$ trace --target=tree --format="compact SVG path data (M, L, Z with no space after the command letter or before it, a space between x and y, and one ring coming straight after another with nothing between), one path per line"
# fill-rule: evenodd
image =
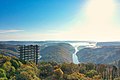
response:
M87 63L86 65L86 69L87 71L95 69L95 64L91 63Z
M61 66L62 71L66 74L72 74L74 72L79 72L79 66L75 64L71 63L70 64L68 63L63 63Z
M16 80L40 80L32 71L28 72L27 71L23 71L21 72L19 73L21 74L16 75ZM31 73L30 74L30 72L31 72Z
M0 68L0 78L6 78L6 75L5 70Z
M94 78L92 79L97 80L101 80L101 76L100 75L96 75L92 77Z
M15 68L16 69L21 66L19 64L16 60L11 59L13 60L10 60L10 61Z
M86 75L88 77L93 78L93 76L97 75L97 71L93 70L91 70L87 72Z
M18 69L16 73L16 79L19 80L40 80L40 78L38 78L36 70L30 65L23 65L19 68ZM39 70L38 69L38 71L39 71Z
M54 74L57 79L63 78L63 74L64 74L62 70L59 68L55 70L54 69Z
M14 76L15 70L14 66L11 65L10 61L6 61L3 65L2 67L6 72L7 78L11 78L9 77Z
M116 78L113 80L120 80L120 77Z
M90 80L88 78L86 79L84 74L82 74L78 72L75 72L69 75L66 76L68 77L64 80Z
M51 64L47 63L49 64L44 64L40 66L39 65L40 73L40 77L45 78L53 74L54 70L54 68Z

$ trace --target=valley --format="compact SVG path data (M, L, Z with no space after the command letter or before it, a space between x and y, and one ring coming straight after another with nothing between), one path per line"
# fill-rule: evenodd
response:
M19 57L18 49L17 51L19 45L39 45L40 47L39 57L40 61L57 61L59 63L68 62L72 62L76 64L83 63L91 62L94 63L98 64L102 63L107 64L111 64L116 62L119 61L120 57L119 58L120 51L120 47L119 42L99 42L95 43L97 42L83 41L0 41L0 53L4 52L6 53L3 55L13 56Z

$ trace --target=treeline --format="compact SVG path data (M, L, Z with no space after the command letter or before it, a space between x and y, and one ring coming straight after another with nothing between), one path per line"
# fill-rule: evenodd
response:
M83 63L77 65L77 64L70 63L66 63L58 64L54 62L41 62L38 64L37 65L31 61L27 61L27 62L17 59L19 58L14 57L10 57L2 55L0 55L0 80L120 80L120 71L118 67L111 65L107 65L101 64L97 65L92 63L83 64Z

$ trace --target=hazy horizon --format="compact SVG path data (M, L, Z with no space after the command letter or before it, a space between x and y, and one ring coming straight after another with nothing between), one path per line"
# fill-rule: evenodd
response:
M49 41L58 41L56 40L63 41L96 41L100 42L113 41L120 41L120 15L120 1L118 0L30 0L32 1L26 0L1 0L0 3L0 41Z

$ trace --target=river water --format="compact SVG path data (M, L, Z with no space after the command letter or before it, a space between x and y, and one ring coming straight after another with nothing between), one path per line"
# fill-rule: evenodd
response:
M73 63L78 64L79 64L79 62L78 58L76 54L79 50L78 51L78 47L75 47L75 51L73 55Z
M91 44L88 43L90 42L86 42L82 43L84 42L81 42L77 43L68 43L71 44L75 49L75 51L72 56L73 56L73 63L78 64L80 63L76 54L77 54L78 51L82 49L87 47L91 47ZM84 47L83 48L83 46L84 46ZM80 47L81 47L81 48L80 49ZM78 50L78 48L79 48L79 49Z

